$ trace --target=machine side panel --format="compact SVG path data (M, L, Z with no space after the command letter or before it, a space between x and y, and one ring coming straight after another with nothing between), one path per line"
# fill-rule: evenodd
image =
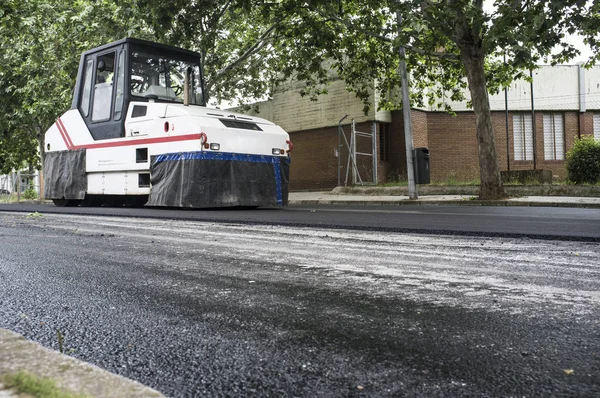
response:
M140 174L149 174L148 171L144 172L126 171L118 171L116 172L88 173L88 188L87 193L90 195L148 195L150 192L150 185L140 186Z

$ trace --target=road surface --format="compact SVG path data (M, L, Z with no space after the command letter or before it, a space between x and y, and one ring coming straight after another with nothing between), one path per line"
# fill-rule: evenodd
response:
M600 245L578 232L579 241L515 237L401 233L385 229L355 230L241 223L57 214L15 213L0 213L0 325L58 350L57 329L64 337L64 352L141 382L171 396L540 396L596 396L600 395ZM278 212L284 218L296 211Z
M422 232L430 234L448 234L470 236L534 237L543 239L582 240L600 242L600 209L543 207L495 206L406 205L374 206L325 205L307 206L291 206L287 208L263 208L252 210L221 210L217 209L201 210L188 209L85 207L58 207L48 204L21 203L23 204L0 204L0 211L8 211L119 216L218 222L229 222L247 224L280 225L323 228L345 228L378 231L403 232Z

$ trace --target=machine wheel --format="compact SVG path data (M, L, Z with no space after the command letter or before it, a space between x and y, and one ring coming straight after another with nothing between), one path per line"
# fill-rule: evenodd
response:
M53 202L55 206L59 207L63 207L67 206L68 200L63 198L61 199L52 199Z
M72 200L63 198L61 199L52 199L55 206L60 207L74 207L78 206L81 202L81 200Z

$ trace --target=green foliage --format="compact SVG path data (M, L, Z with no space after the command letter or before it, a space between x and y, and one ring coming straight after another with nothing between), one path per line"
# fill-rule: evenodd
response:
M597 184L600 180L600 141L588 136L576 140L572 149L567 152L567 162L566 166L567 170L568 181L577 184Z
M39 167L38 148L43 146L44 134L60 114L69 108L76 76L80 53L93 47L122 37L132 30L140 30L138 23L124 12L115 2L106 0L4 0L0 6L0 90L0 117L4 121L0 133L0 172L20 167L25 163Z
M22 197L23 199L32 200L37 199L38 197L36 190L32 187L29 187L28 189L23 192Z
M37 154L37 145L36 141L25 136L18 134L10 133L6 130L0 130L0 174L9 174L12 170L22 168L30 164L35 168L39 168L39 160Z

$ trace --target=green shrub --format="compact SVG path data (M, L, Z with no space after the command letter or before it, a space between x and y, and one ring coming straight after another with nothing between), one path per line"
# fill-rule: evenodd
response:
M32 187L29 188L23 192L22 197L23 199L27 199L32 200L37 199L37 193L34 188L30 188Z
M596 140L592 136L588 136L576 140L572 149L568 151L566 167L567 169L567 177L570 182L577 184L587 183L594 184L600 181L600 141Z

